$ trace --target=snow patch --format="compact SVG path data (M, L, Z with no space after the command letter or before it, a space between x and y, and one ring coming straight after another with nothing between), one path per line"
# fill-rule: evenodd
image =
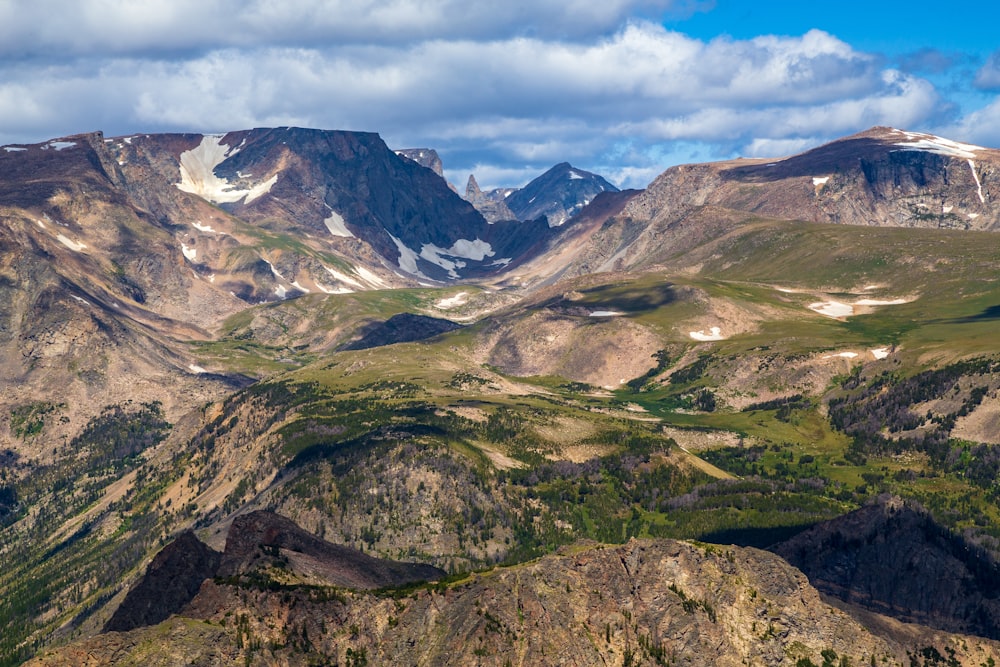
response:
M300 285L297 281L292 281L291 285L300 291L307 294L310 293L310 290Z
M375 287L386 287L387 283L380 277L364 267L359 266L355 268L355 273L364 281Z
M196 261L197 255L197 249L189 247L183 243L181 245L182 252L185 258L192 262Z
M570 170L569 175L569 179L572 180L584 180L584 176L580 174L574 170Z
M288 291L284 286L278 285L274 291L275 295L280 299L286 298Z
M597 310L589 313L589 317L615 317L624 315L624 313L616 311L606 310Z
M191 363L188 367L191 373L196 374L203 374L208 372L207 370L199 366Z
M475 261L482 261L487 257L491 257L495 254L490 244L476 238L475 240L459 239L449 249L442 249L433 244L424 244L421 249L420 257L446 270L451 278L458 278L459 276L456 270L466 266L465 262L449 260L445 257L469 259Z
M279 174L274 174L271 178L259 184L254 186L248 191L244 203L248 204L265 194L267 194L276 183Z
M221 143L222 137L218 135L208 135L203 137L201 144L196 148L183 152L180 157L180 169L181 183L175 184L178 189L201 197L216 204L225 203L234 203L244 199L246 204L269 192L277 180L277 173L266 181L246 190L237 189L226 180L217 176L214 171L225 159L238 152L240 148L232 149L227 145Z
M265 259L265 263L267 263L272 273L277 279L281 280L285 280L281 273L277 270L271 262Z
M332 268L324 266L324 269L340 282L362 288L363 286L360 282Z
M908 303L910 300L902 298L889 300L869 299L863 299L856 301L854 305L861 306L875 306L898 305Z
M886 359L890 354L889 348L885 347L882 347L869 350L869 351L876 360Z
M724 340L727 338L721 334L721 327L713 326L707 332L703 330L699 331L693 331L689 332L689 335L692 339L700 341L715 341Z
M842 352L828 355L824 355L821 359L842 358L852 359L857 357L860 355L855 352Z
M435 303L435 308L442 310L446 310L460 306L466 303L468 299L468 293L464 292L459 292L458 294L440 300Z
M45 230L46 228L45 224L40 220L36 219L35 221L38 226L42 229Z
M346 238L353 238L354 234L347 228L343 217L331 208L330 216L324 220L324 223L331 234L334 236Z
M850 305L835 301L826 301L824 302L818 302L810 304L808 308L822 315L833 318L847 317L854 314L854 308Z
M88 247L85 244L76 242L70 239L62 234L58 234L56 238L64 245L77 253Z
M458 239L447 252L449 255L468 259L476 261L482 261L487 257L491 257L495 254L490 244L477 238L473 240Z
M978 196L981 202L981 203L985 203L985 199L983 191L981 182L976 171L975 162L970 158L968 162L978 189Z
M52 148L59 151L76 146L77 144L76 142L64 141L52 141L45 145L42 149Z
M946 205L942 207L943 214L946 214L951 213L954 208L954 207L950 205Z
M814 186L820 186L824 185L829 181L830 177L826 176L827 177L813 177L812 182Z
M191 223L192 226L199 231L203 232L212 233L218 233L209 225L203 225L196 221Z
M909 141L894 144L901 147L905 150L920 150L950 157L972 159L976 157L976 151L985 149L979 146L961 143L929 134L908 132L896 130L896 132L905 135Z
M23 147L13 146L4 146L4 150L7 152L20 152L27 151L27 148Z
M967 216L970 220L974 220L981 216L979 215L981 214L973 213L968 213Z
M76 295L70 295L73 299L80 303L84 305L88 306L92 305L89 302L82 298Z
M389 234L396 246L400 254L398 261L399 268L404 271L413 275L428 278L420 272L417 266L418 255L397 238Z
M347 288L330 288L317 281L314 281L317 288L322 292L328 294L347 294L352 293L355 291Z

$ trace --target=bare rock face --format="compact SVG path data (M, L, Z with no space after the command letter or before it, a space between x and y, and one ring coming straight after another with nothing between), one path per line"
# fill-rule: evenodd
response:
M513 190L502 188L482 191L474 175L470 174L467 184L464 198L468 201L490 222L497 222L505 220L516 220L517 216L509 209L506 203L506 196L510 194Z
M395 151L398 155L409 159L432 171L444 179L443 164L441 158L434 149L422 148L415 148L413 149L399 149Z
M897 498L884 497L858 510L816 526L777 546L775 551L804 572L818 590L879 613L949 631L969 633L996 639L1000 637L1000 567L984 552L934 522L927 512Z
M147 569L146 574L130 592L111 618L104 626L103 632L121 632L162 622L185 607L195 596L205 579L215 576L222 556L197 539L193 532L187 530L157 554Z

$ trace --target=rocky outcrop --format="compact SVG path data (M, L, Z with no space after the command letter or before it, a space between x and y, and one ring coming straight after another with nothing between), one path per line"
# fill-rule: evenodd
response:
M221 561L221 555L203 543L190 531L186 531L157 554L149 565L143 578L131 590L104 627L103 632L121 632L158 623L183 609L195 596L205 579L215 576Z
M515 189L505 188L498 188L483 192L477 182L474 175L470 174L467 184L464 198L472 204L488 221L493 223L505 220L514 220L518 217L509 209L506 203L506 197Z
M369 589L400 586L416 582L438 580L446 574L438 568L420 563L406 563L374 558L354 549L327 542L303 530L289 519L267 511L256 511L234 518L228 534L224 553L217 575L224 577L238 576L274 566L286 569L310 581L357 589Z
M130 591L104 627L102 632L122 632L159 623L180 612L191 602L205 581L218 576L236 578L247 575L258 578L269 568L278 567L298 581L360 589L391 587L439 579L446 574L436 567L417 563L405 563L370 557L354 549L329 543L305 531L285 517L267 511L255 511L238 517L231 523L224 553L215 552L189 531L184 532L154 557L144 575Z
M915 634L875 635L844 612L825 604L803 575L775 555L749 548L704 546L668 541L634 541L618 547L577 546L563 554L474 576L454 585L418 590L398 600L361 593L321 597L306 590L274 592L208 583L186 611L187 620L175 619L156 628L120 635L106 635L42 654L29 665L62 664L74 656L102 656L108 665L129 664L141 655L152 664L161 664L163 656L187 656L195 664L220 664L205 656L234 655L253 664L333 664L536 665L681 664L698 666L823 664L904 665L920 651L954 656L959 664L980 664L1000 656L996 643L916 628Z
M817 589L840 599L883 614L953 632L961 632L1000 639L1000 566L985 552L937 524L927 512L911 503L886 496L852 513L820 524L775 547L774 551L802 570Z
M432 171L443 179L444 178L443 165L441 158L434 149L422 148L416 148L414 149L396 149L396 154L409 159Z

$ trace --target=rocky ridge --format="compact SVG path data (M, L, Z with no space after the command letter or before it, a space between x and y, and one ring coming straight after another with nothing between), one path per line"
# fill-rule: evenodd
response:
M181 615L154 628L101 635L64 648L46 651L27 664L130 664L139 658L148 664L165 664L170 660L210 666L241 658L249 664L314 664L316 660L348 664L439 664L532 665L581 664L787 665L833 663L904 665L922 652L953 656L962 664L980 664L998 656L998 645L989 641L923 630L917 643L904 630L876 635L841 610L825 604L802 574L774 555L747 548L702 546L672 541L633 541L619 547L580 547L526 564L482 574L445 587L419 589L398 598L343 592L323 596L305 591L279 593L208 582Z

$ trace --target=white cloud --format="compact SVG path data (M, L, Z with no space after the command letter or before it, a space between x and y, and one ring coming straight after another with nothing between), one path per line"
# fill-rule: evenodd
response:
M989 147L995 147L1000 146L1000 99L996 99L988 105L965 116L955 123L936 129L935 134L959 141L968 142Z
M973 84L978 88L986 90L995 90L1000 89L1000 50L992 54L984 65L978 70Z
M0 2L0 90L0 143L34 141L98 128L112 134L152 131L218 132L251 127L285 125L377 131L396 148L424 146L438 149L450 177L461 187L472 170L482 184L521 184L563 159L606 175L620 187L641 187L663 169L673 143L708 146L704 159L803 147L879 124L925 130L946 104L929 81L881 67L880 60L816 29L798 37L721 38L705 42L629 16L692 6L675 0L517 0L503 6L452 0L256 0L177 0L139 9L127 0Z
M400 44L439 39L495 39L521 35L565 39L583 39L615 31L629 16L641 13L660 15L670 10L688 11L700 4L673 0L532 0L509 0L502 5L462 0L230 0L173 0L169 2L139 3L129 0L16 0L0 3L0 54L18 57L25 54L123 55L276 46L383 43Z

